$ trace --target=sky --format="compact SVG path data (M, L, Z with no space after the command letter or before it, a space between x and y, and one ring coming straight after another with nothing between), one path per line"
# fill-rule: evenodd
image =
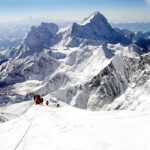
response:
M0 22L6 21L17 20L28 18L30 17L35 18L45 18L63 20L80 20L88 16L92 13L96 11L98 11L102 13L111 22L150 22L150 0L0 0Z

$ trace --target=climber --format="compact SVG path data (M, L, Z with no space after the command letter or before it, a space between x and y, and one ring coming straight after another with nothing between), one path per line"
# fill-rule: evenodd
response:
M61 107L60 106L60 105L57 100L54 99L50 99L50 102L55 103L57 108Z
M56 107L59 108L60 106L60 104L57 104Z
M41 100L41 104L43 104L44 99L42 97Z
M47 99L46 103L47 107L49 105L49 101Z
M43 103L43 97L42 99L40 95L35 95L34 97L34 101L36 105L39 104Z

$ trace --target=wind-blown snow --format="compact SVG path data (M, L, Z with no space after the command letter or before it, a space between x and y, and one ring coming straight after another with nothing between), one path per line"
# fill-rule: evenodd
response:
M115 112L92 112L78 109L65 105L61 102L61 107L56 109L55 104L49 104L52 106L32 106L31 109L19 118L13 120L0 125L0 146L2 150L15 150L13 149L22 150L31 150L35 149L40 150L78 150L127 150L150 150L150 145L149 141L150 135L149 129L150 123L150 112L145 113L125 111Z

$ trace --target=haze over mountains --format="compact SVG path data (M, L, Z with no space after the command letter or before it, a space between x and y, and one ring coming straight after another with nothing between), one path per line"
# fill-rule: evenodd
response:
M148 88L144 99L139 97L140 105L135 106L134 102L138 102L132 96L133 91L138 94L140 89L141 93L149 83L149 60L150 42L149 38L150 34L149 32L145 33L139 32L134 33L128 30L123 30L116 28L112 28L105 17L101 13L97 12L92 14L81 22L79 23L74 23L68 27L60 28L54 23L41 23L41 25L37 27L32 27L26 36L22 44L15 48L4 51L6 52L1 56L0 77L1 92L0 99L1 104L11 102L13 103L25 100L30 100L35 93L39 93L43 95L50 95L54 98L80 108L96 110L123 109L136 109L147 106L143 105L148 103ZM18 90L18 86L28 86L31 84L33 86L32 90L22 91L22 92ZM126 102L126 95L128 95L128 103Z
M4 50L9 47L15 47L20 44L23 40L26 34L30 29L32 25L36 26L40 25L41 22L51 22L55 23L60 27L65 27L72 24L73 22L74 21L56 20L48 19L44 18L38 19L31 18L27 19L18 21L6 22L1 22L0 25L0 50ZM137 31L146 32L150 31L150 23L144 23L140 22L142 23L111 23L112 26L115 27L122 29L127 29L134 32Z
M146 23L142 22L144 23L141 22L137 23L139 22L135 23L137 22L133 23L112 23L112 26L115 27L123 29L127 29L132 31L135 32L139 31L143 32L147 32L150 31L150 22L144 22Z

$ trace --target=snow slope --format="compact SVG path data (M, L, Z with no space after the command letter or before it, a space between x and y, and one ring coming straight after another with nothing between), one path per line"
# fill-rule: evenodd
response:
M50 106L37 106L33 105L23 116L0 125L0 149L5 150L32 150L34 149L41 150L94 150L149 150L150 148L149 137L150 139L150 132L149 128L150 124L150 112L133 112L129 111L105 112L94 112L73 108L69 106L62 103L60 108L56 108L54 103L53 105L51 102Z
M35 102L31 101L25 101L27 102L18 103L11 105L13 104L4 105L0 107L0 123L2 123L13 119L16 118L20 117L22 115L27 111L28 111L33 104Z

